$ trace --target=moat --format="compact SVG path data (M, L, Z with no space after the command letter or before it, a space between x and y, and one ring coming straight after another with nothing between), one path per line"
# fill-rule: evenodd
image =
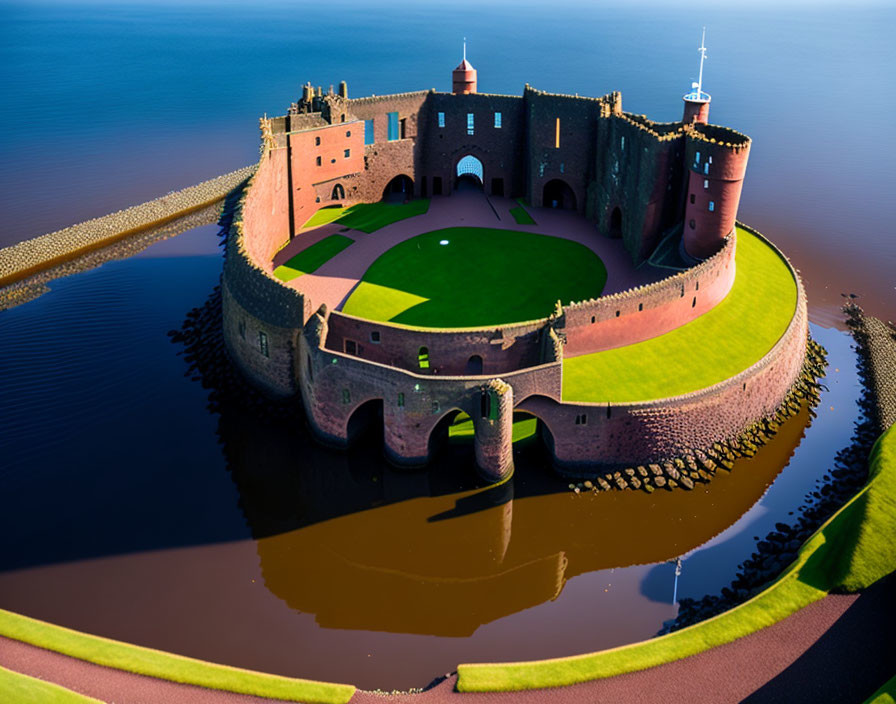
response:
M809 300L810 332L828 351L829 370L815 420L798 414L761 453L691 491L573 493L553 471L537 438L514 445L514 478L491 489L477 477L470 445L453 441L426 470L397 470L382 458L382 439L374 431L346 455L320 447L302 422L260 420L251 409L211 404L200 374L189 374L182 347L168 337L219 283L222 256L216 227L197 228L131 258L53 282L49 293L0 315L0 529L8 538L0 552L0 607L104 636L257 670L386 689L420 687L464 662L541 658L583 652L649 638L676 614L674 558L682 557L677 598L716 593L777 521L790 521L852 432L859 389L852 344L838 313L842 292L856 292L869 312L892 319L894 254L889 224L895 216L883 164L893 97L881 90L880 66L894 52L878 18L819 11L808 28L802 11L790 14L812 39L829 47L806 71L803 39L765 37L768 14L717 9L712 16L719 48L711 59L715 117L756 139L739 217L774 239L802 272ZM466 26L435 22L431 8L415 16L383 7L383 40L414 53L359 55L343 49L368 37L365 20L346 14L338 47L321 33L308 37L307 56L294 71L266 69L294 47L294 24L232 8L218 17L199 7L156 12L137 6L116 10L10 9L15 39L6 50L26 68L14 81L3 140L16 168L3 171L4 244L127 206L257 160L254 128L259 110L274 114L307 76L319 81L348 77L354 93L401 91L440 82ZM477 68L506 76L496 90L517 94L524 80L565 92L623 89L629 107L662 119L679 119L679 68L655 72L656 63L682 56L691 69L694 22L669 9L647 19L628 11L612 11L613 32L596 10L582 10L589 22L561 24L547 9L528 8L517 16L484 7L475 16L496 33ZM828 76L849 69L867 100L866 126L879 132L871 154L863 131L836 133L842 114L830 109ZM155 31L104 45L115 71L81 47L136 18ZM156 60L159 41L216 67L199 82L176 61ZM565 51L533 61L518 39L535 26ZM841 41L844 32L861 33L876 70L859 71ZM776 120L755 100L773 71L780 71ZM38 123L62 102L69 113L38 141L21 124ZM654 37L648 69L630 50L638 36ZM180 42L180 26L202 27L195 45ZM246 32L233 38L223 26L239 14ZM313 8L307 21L327 24L332 8ZM434 61L418 60L442 41L448 49ZM73 65L62 59L74 46L81 58ZM235 53L223 61L224 35ZM573 52L599 63L569 61ZM84 94L104 108L92 113ZM594 26L607 34L595 44ZM843 203L875 203L858 210Z

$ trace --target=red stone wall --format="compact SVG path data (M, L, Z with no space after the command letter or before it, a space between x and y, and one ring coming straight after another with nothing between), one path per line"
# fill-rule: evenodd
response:
M270 150L261 160L258 169L248 190L243 208L243 217L247 225L247 235L245 239L245 247L254 261L270 270L270 261L275 251L289 239L288 181L286 164L287 150L282 148Z
M682 123L688 123L697 122L705 124L708 123L710 103L709 101L692 101L685 99L683 112Z

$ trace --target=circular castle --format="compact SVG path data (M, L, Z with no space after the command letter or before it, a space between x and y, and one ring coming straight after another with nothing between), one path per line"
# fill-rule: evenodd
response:
M526 86L522 97L478 93L476 72L466 58L453 73L453 92L427 91L350 99L345 82L327 92L307 86L285 116L262 119L262 159L239 204L228 239L222 283L224 339L234 362L253 383L274 397L300 396L314 434L327 445L348 446L370 424L382 423L385 455L399 465L425 465L462 412L472 432L476 463L484 478L499 482L513 470L514 415L533 417L559 471L581 476L690 456L737 437L757 421L774 416L799 380L806 356L808 333L805 294L797 273L772 243L735 220L751 142L733 129L707 124L710 98L698 85L684 99L683 121L663 124L623 111L619 92L595 98L545 93ZM437 302L370 273L388 269L401 280L453 277L469 298ZM577 267L575 282L554 275L557 294L524 253L533 251L543 264ZM517 318L500 311L510 290L521 301ZM573 248L565 254L540 249L546 238ZM447 257L463 241L468 249Z

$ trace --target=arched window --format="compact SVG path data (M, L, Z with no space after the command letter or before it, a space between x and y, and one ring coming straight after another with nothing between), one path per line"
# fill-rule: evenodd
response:
M469 359L466 365L466 374L471 375L481 375L483 372L483 358L479 355L472 355Z
M345 194L344 187L340 184L336 184L333 188L331 196L331 200L342 200L345 198Z
M424 346L419 348L418 355L418 363L420 369L429 369L430 367L429 354L428 347Z

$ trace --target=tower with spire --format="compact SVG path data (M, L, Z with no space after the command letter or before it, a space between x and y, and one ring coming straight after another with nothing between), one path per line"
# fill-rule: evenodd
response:
M692 90L683 96L684 104L683 123L699 122L704 124L708 123L709 107L711 96L702 90L703 63L706 57L705 36L705 28L704 26L701 42L701 46L697 49L700 56L698 81L692 83Z
M466 54L466 40L464 37L463 48L463 57L462 61L452 73L452 81L453 87L452 92L455 94L469 94L477 92L477 73L473 66L467 61Z

